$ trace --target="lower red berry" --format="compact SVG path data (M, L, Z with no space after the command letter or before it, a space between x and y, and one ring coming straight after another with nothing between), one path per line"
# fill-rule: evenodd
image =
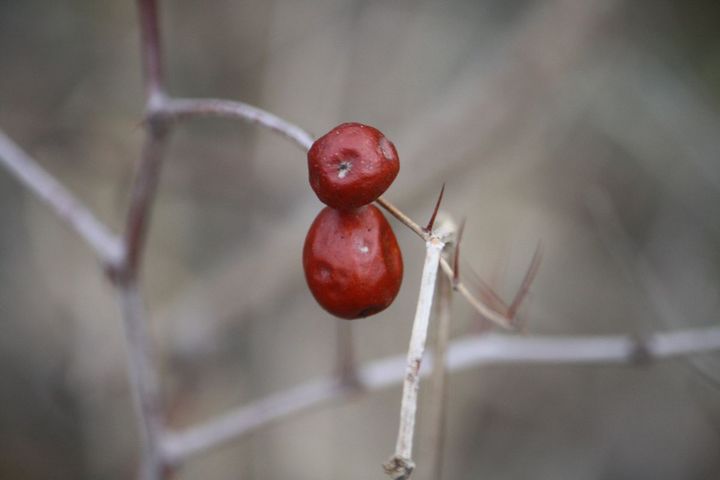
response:
M371 204L358 209L343 211L325 207L319 214L308 231L303 250L303 265L308 286L318 303L331 314L346 319L354 319L368 316L380 312L390 305L399 291L403 274L402 256L395 236L390 225L378 208Z

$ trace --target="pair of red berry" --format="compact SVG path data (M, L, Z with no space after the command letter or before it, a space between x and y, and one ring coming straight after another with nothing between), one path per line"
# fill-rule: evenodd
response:
M376 128L356 123L345 123L336 127L313 144L308 153L309 181L318 198L328 206L319 213L308 231L303 250L303 265L307 283L314 297L323 308L335 316L347 319L361 318L380 312L390 305L400 289L403 271L402 256L392 228L378 208L371 204L389 187L399 172L399 159L394 145Z

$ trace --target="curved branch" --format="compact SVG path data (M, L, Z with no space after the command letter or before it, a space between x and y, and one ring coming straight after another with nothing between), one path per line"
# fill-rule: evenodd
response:
M288 138L306 151L310 148L314 140L310 134L298 126L262 109L242 102L222 99L169 98L157 105L149 114L168 120L180 120L196 116L214 116L238 119L263 126Z

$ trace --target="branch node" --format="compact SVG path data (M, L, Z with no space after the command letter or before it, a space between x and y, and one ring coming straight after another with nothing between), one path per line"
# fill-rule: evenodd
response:
M383 464L383 468L386 474L393 480L408 480L415 467L415 463L410 459L394 455Z

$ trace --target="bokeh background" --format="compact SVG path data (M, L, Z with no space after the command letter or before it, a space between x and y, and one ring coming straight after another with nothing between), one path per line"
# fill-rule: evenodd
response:
M544 261L523 314L529 334L643 334L657 330L717 324L720 296L720 6L713 0L396 1L325 0L217 1L162 1L168 84L173 95L240 98L276 113L319 135L341 121L360 121L381 128L398 147L403 168L386 196L421 222L427 218L442 183L447 182L444 210L455 218L468 218L463 254L469 266L508 299L516 289L539 239L545 246ZM304 234L321 206L306 183L304 154L285 140L246 124L204 119L183 124L174 135L155 211L144 278L154 337L161 354L165 400L173 426L182 427L334 370L336 321L317 307L303 283L300 256ZM0 172L0 479L128 479L133 475L138 448L125 370L122 326L112 292L87 246L4 171ZM720 477L720 358L707 356L640 367L490 366L452 375L450 380L444 477L458 479L708 479ZM5 0L0 2L0 126L119 232L141 140L142 94L135 9L133 1ZM380 466L394 448L401 389L396 387L289 419L188 462L177 474L180 479L384 478ZM422 242L393 220L405 257L406 275L402 292L392 307L378 316L353 323L356 353L361 362L403 352L407 346L423 254ZM453 306L453 337L477 332L483 326L461 298ZM417 479L431 478L422 460L429 457L421 404Z

